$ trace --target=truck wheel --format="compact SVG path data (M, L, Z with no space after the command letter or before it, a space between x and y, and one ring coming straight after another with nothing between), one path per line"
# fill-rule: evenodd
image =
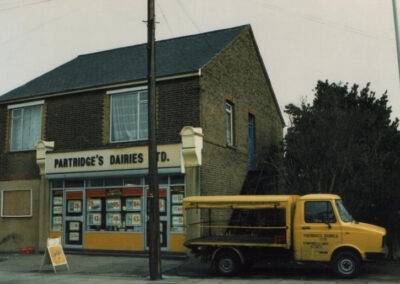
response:
M336 275L342 278L353 278L358 274L360 267L361 262L359 257L355 254L351 252L341 252L336 255L333 259L332 263L334 272L336 273Z
M220 251L215 258L213 266L218 273L224 276L232 276L240 272L241 268L241 262L239 256L235 253L231 251Z

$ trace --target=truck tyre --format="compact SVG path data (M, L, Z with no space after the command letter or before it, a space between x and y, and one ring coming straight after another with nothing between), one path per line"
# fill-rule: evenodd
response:
M334 256L332 263L333 269L337 276L341 278L353 278L358 274L360 267L361 263L360 259L357 255L352 252L341 252Z
M238 274L241 270L242 265L239 257L236 252L230 251L225 250L220 252L216 255L213 265L213 266L217 273L224 276L232 276Z

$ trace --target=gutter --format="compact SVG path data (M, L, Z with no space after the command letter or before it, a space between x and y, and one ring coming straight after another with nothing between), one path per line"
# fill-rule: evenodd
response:
M54 97L75 94L85 92L89 92L99 90L103 90L120 88L147 84L147 79L140 80L128 82L123 83L111 84L100 86L85 88L59 92L53 93L44 94L36 96L25 97L23 98L6 100L2 101L0 95L0 105L16 103ZM201 77L201 68L198 71L192 72L175 75L167 76L156 78L156 82L160 82L165 81L179 79L195 77Z

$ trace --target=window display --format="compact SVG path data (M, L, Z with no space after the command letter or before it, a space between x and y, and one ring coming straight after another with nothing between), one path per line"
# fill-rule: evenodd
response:
M127 198L126 201L126 210L129 211L140 211L141 209L141 199L139 198Z
M172 203L175 204L182 204L184 196L184 194L182 193L173 193L175 194L171 194L172 198Z
M183 231L184 220L183 219L183 208L182 203L183 205L184 191L184 187L182 186L175 186L171 187L171 232L180 233L184 232Z
M52 201L51 205L52 207L51 211L52 215L51 222L51 231L56 232L61 232L62 230L62 226L63 218L62 220L63 208L63 191L61 190L53 190L52 193L52 197L51 201Z
M70 213L81 213L82 211L82 200L68 200L67 205L67 212Z
M53 216L53 225L61 225L62 223L62 216Z
M160 214L165 213L166 211L166 203L165 198L160 198L159 201L159 210Z
M69 222L69 230L72 231L79 231L80 229L80 223L78 222Z
M183 225L183 216L173 216L172 219L172 225L175 227L182 227Z
M107 213L106 216L106 225L109 226L120 226L121 224L121 214L119 213Z
M145 177L100 178L84 180L84 186L77 188L66 186L67 180L62 180L57 188L51 183L52 189L50 199L50 228L52 232L63 232L66 243L77 246L82 245L85 232L101 232L113 234L115 232L137 233L147 235L146 230L147 212L151 195L145 182ZM166 175L159 179L162 183L159 189L160 231L163 249L168 247L169 234L180 234L184 232L183 199L185 195L185 182L184 175Z
M89 211L100 211L102 210L102 206L101 199L99 198L89 198L87 202L88 210Z
M183 206L181 205L172 205L172 214L175 215L179 215L183 214Z
M80 236L79 232L70 232L69 235L69 241L73 241L78 242L80 241Z
M88 216L88 225L91 226L100 226L102 223L102 214L100 213L89 213Z
M121 199L106 199L106 211L120 211L121 209Z
M86 192L87 198L87 225L86 227L88 231L104 231L109 232L118 231L143 232L142 211L142 200L143 188L131 188L129 189L103 189L89 190Z
M62 214L62 209L64 208L61 206L53 206L53 214Z
M62 205L63 203L63 197L61 196L54 196L53 199L53 205Z
M126 214L126 226L142 226L141 215L140 213L130 213Z

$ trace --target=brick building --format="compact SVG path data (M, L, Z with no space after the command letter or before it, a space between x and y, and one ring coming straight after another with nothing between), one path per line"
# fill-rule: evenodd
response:
M90 250L123 250L146 251L147 147L147 134L146 45L142 44L79 56L51 71L0 97L0 251L15 251L30 244L38 250L44 250L46 238L61 236L65 249ZM197 194L239 194L248 170L256 169L265 156L270 146L280 143L284 124L280 110L250 26L247 25L156 42L157 106L157 133L160 198L161 242L162 251L183 252L184 232L181 201L182 197Z

